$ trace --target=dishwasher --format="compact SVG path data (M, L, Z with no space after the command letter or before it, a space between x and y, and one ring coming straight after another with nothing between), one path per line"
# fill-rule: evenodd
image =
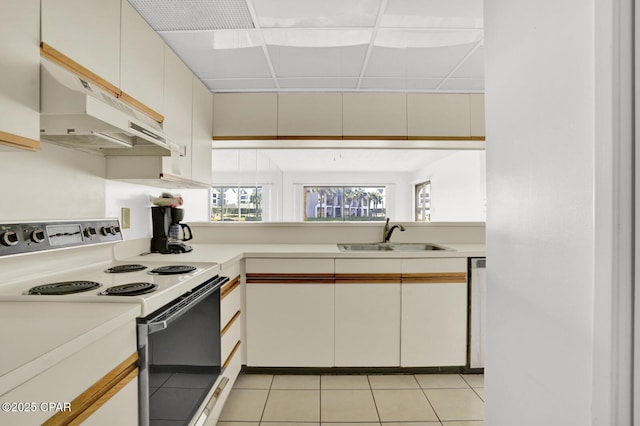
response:
M486 323L486 258L470 258L470 293L469 336L469 352L468 367L471 369L484 369L485 362L484 362Z

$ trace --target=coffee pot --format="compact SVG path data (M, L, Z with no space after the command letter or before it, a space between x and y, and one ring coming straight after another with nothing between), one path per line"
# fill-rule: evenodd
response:
M182 253L191 251L192 247L183 242L193 239L193 235L191 229L187 224L181 223L184 217L184 210L177 208L166 206L155 206L150 208L152 209L152 214L153 236L151 240L151 252L167 254L172 253Z

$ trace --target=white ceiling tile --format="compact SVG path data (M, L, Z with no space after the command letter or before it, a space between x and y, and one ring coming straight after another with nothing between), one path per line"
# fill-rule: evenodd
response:
M372 30L364 29L349 30L337 29L330 30L324 29L310 29L306 30L294 29L288 30L263 30L264 39L266 44L271 45L294 47L340 47L361 45L370 43L372 35Z
M483 46L479 46L477 50L472 53L460 66L451 77L459 78L482 79L484 78L484 57Z
M389 0L379 26L383 27L414 28L483 28L483 0Z
M453 91L484 92L484 79L453 79L447 79L444 83L438 90L445 91Z
M253 5L259 26L263 28L283 28L302 27L306 28L327 27L372 27L375 23L380 6L382 0L361 0L355 1L333 0L252 0Z
M429 30L397 30L381 29L377 34L374 41L375 46L394 48L435 48L474 44L482 40L483 36L482 31L476 30L441 30L437 31Z
M320 90L354 90L357 86L358 78L282 78L277 80L282 89L307 89L311 87Z
M129 2L149 24L155 31L200 30L254 28L254 24L245 0L218 0L214 1L204 0L129 0Z
M201 79L239 78L249 78L272 77L258 38L253 31L207 31L205 32L165 32L161 34L167 43L181 58L190 69ZM229 48L236 45L238 48Z
M368 46L309 48L274 46L268 46L269 54L277 77L355 77L359 76Z
M360 89L377 90L404 91L434 91L442 81L442 79L418 79L396 78L363 78Z
M249 91L275 89L276 87L274 80L270 78L266 78L262 79L204 79L203 82L211 91L230 91L234 92Z

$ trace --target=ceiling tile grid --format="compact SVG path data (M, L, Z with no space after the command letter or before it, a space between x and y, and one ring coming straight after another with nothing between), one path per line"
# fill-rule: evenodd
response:
M483 0L169 0L128 0L201 80L214 92L273 91L386 91L462 92L484 92L483 25Z

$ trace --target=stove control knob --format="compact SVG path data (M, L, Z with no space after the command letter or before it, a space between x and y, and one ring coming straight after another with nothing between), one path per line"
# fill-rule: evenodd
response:
M85 237L90 239L98 233L94 227L88 227L84 229L83 233Z
M45 233L43 230L39 229L35 229L34 232L33 230L30 237L33 242L38 243L45 241Z
M4 246L14 246L18 244L18 236L16 232L10 231L5 231L4 233L0 234L0 240Z
M105 236L112 235L114 234L114 230L113 226L103 226L101 229L101 233Z

